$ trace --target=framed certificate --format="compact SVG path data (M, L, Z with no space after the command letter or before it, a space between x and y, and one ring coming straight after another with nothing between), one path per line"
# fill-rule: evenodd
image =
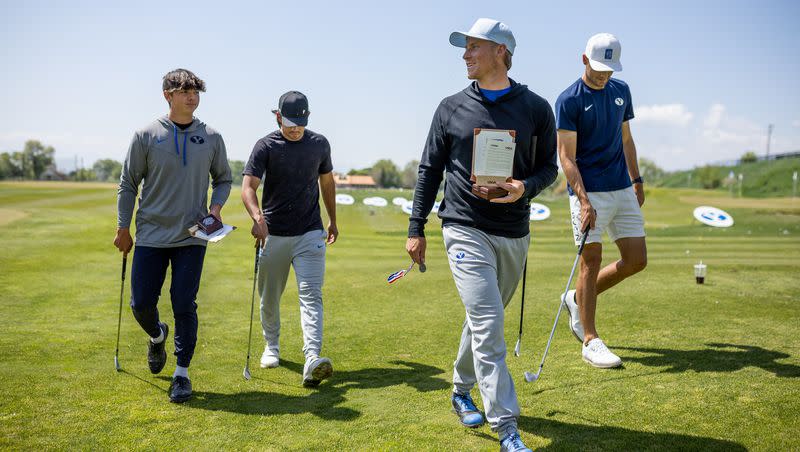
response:
M515 143L516 134L515 130L488 129L474 128L472 164L470 180L473 184L472 193L484 199L491 199L506 196L508 192L496 185L500 182L510 182L512 177L516 142Z

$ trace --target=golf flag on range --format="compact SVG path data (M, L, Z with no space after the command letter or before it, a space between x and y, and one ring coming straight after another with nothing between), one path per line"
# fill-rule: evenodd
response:
M387 279L387 283L391 284L405 275L406 271L407 270L403 269L391 274Z

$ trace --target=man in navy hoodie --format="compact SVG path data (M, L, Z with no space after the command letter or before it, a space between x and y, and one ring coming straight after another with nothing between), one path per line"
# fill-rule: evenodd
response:
M544 99L508 77L515 45L513 34L507 25L493 19L477 19L469 32L455 32L450 35L451 45L466 48L463 57L471 84L464 90L444 99L435 112L419 167L406 249L413 260L420 265L425 261L426 243L424 228L444 174L445 192L438 213L443 225L443 237L455 283L466 311L459 349L454 365L452 405L463 426L475 428L483 424L483 417L470 396L470 390L478 383L489 425L500 436L501 450L528 451L517 432L517 419L520 412L513 381L505 361L504 310L516 289L528 253L530 200L555 180L557 174L555 121L551 107ZM509 193L491 201L472 193L471 177L475 128L513 131L515 146L512 180L498 185Z

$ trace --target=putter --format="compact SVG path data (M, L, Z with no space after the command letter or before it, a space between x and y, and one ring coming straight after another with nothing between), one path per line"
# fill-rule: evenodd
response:
M118 356L119 354L120 330L121 328L121 317L123 301L124 283L125 279L127 258L127 253L123 254L121 277L120 299L119 304L118 324L117 333L117 337L115 353L114 360L115 367L117 372L120 372L122 370L120 365Z
M248 345L246 363L243 372L243 376L245 380L250 380L251 376L249 365L251 346L252 326L254 310L254 303L258 271L259 261L262 249L259 245L259 241L256 239L255 246L256 249L255 254L254 273L253 286L251 298L251 304L250 321L248 337Z
M523 317L524 311L525 289L526 285L527 265L527 256L524 264L522 285L521 306L520 313L519 332L518 339L515 346L514 351L514 355L519 358L520 354L521 340L523 329Z
M545 360L547 355L558 323L559 317L564 305L564 302L563 298L559 304L559 308L542 358L538 371L535 373L527 372L529 371L524 372L525 382L532 382L538 380L542 371ZM586 239L587 239L590 226L587 226L583 232L577 253L564 293L568 291L572 281L577 264L585 244Z

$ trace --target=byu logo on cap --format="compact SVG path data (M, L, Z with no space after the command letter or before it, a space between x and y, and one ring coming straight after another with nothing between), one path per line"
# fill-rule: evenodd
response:
M605 53L604 58L607 60L611 60L613 57L613 49L609 48L605 50Z

